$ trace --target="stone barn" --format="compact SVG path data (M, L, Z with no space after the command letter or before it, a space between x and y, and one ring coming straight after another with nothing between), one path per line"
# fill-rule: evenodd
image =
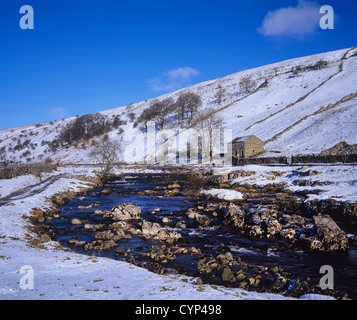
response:
M239 137L233 140L232 143L232 147L233 157L246 159L257 155L264 152L264 142L255 136L254 135L250 135L250 136Z

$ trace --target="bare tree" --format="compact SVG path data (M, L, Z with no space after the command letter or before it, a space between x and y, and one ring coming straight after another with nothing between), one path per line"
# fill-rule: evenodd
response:
M219 105L222 103L223 98L226 94L226 89L221 87L219 87L219 88L215 95L215 98Z
M153 120L157 123L158 123L162 130L164 127L165 121L166 121L173 109L174 101L173 99L169 97L161 101L156 102L156 103L151 106L152 112L152 120Z
M138 123L142 123L146 125L146 123L152 120L154 115L153 115L151 107L144 109L143 111L137 120Z
M110 172L116 162L118 162L118 154L121 150L121 146L119 142L110 140L107 138L102 140L102 142L95 146L92 150L89 155L100 167L101 171L99 175L102 180L106 173Z
M166 121L170 114L174 113L174 109L173 107L175 104L173 99L169 97L161 101L157 99L154 100L148 108L144 109L138 120L138 121L142 123L146 123L149 121L154 121L163 129Z
M244 89L246 92L251 93L254 89L256 86L256 81L254 80L249 76L244 76L239 83L240 87Z
M212 161L214 148L220 145L220 130L223 129L224 121L222 117L216 114L214 108L207 108L195 116L195 120L196 126L195 124L196 129L200 131L201 135L201 148L203 153L206 153L206 157L209 157L209 160Z
M201 97L194 93L189 91L181 94L177 100L175 105L175 109L178 115L179 120L183 120L185 119L192 120L193 117L195 113L202 104L202 100Z

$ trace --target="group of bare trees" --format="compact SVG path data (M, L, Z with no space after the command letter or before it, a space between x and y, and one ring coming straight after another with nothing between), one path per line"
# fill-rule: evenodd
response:
M202 151L206 153L206 158L207 156L211 162L213 160L214 146L220 145L220 134L217 133L217 129L219 133L219 131L224 129L224 119L219 115L216 112L213 108L207 108L196 114L194 122L195 123L194 128L200 132L205 133L201 136L200 145Z
M194 93L190 92L184 92L184 93L180 95L175 104L175 112L177 113L179 122L180 121L187 120L191 121L193 117L198 110L198 108L202 106L202 101L201 97Z
M210 150L208 153L212 154L211 146L216 142L211 140L216 136L212 133L216 129L223 129L224 122L222 117L219 116L214 108L205 108L202 110L198 110L202 105L202 101L201 97L194 93L189 91L185 91L177 98L176 102L171 96L162 100L157 99L153 100L149 107L145 109L139 117L138 122L145 125L150 121L154 121L162 130L167 123L169 118L171 117L171 123L174 122L183 128L193 128L200 132L205 132L204 137L200 139L200 149ZM219 89L215 97L220 105L226 93L225 88L219 88Z
M105 118L102 114L96 113L98 114L91 114L83 115L78 117L74 120L66 127L62 130L60 134L59 139L61 145L69 145L74 142L84 139L88 139L93 136L102 134L104 131L105 122Z
M71 123L62 129L57 140L52 143L50 147L54 145L54 147L70 145L75 142L82 140L88 140L94 137L102 135L113 129L118 127L124 123L118 116L113 117L112 119L108 119L103 115L99 113L93 114L88 114L76 117ZM56 148L52 148L53 150L54 152Z
M167 98L163 100L161 100L161 101L157 99L153 100L153 101L149 107L144 110L138 119L139 123L145 123L150 121L154 121L156 123L162 128L164 127L166 119L170 116L169 115L173 113L174 109L175 101L171 98Z
M188 123L191 121L201 105L202 105L202 101L201 97L194 93L189 91L186 91L181 94L176 101L173 98L169 97L162 100L155 99L148 108L144 110L138 119L138 123L146 123L150 121L153 121L159 125L161 129L163 129L168 118L171 116L176 119L179 124Z

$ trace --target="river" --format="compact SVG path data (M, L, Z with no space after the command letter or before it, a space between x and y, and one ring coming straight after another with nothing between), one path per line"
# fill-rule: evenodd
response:
M150 174L131 175L127 174L115 180L107 182L103 187L91 190L85 195L85 199L79 197L63 206L59 217L46 221L45 224L50 225L56 229L57 239L64 246L88 255L94 255L129 261L153 271L163 273L179 273L202 278L206 281L214 284L222 284L221 273L205 276L198 272L197 264L204 257L216 257L221 253L230 252L235 259L239 259L243 262L230 268L235 271L244 266L245 273L249 273L249 269L255 270L253 274L278 267L289 275L290 279L307 279L311 285L318 285L322 276L319 272L321 265L332 265L334 272L334 284L337 289L343 292L348 292L352 297L356 297L357 279L357 247L350 247L348 253L311 253L298 246L294 246L283 240L259 239L251 239L230 226L224 225L220 216L210 216L211 224L207 227L198 226L192 219L188 219L186 213L189 208L194 208L198 211L202 211L202 204L212 203L214 207L220 204L214 201L206 201L197 198L185 197L182 191L189 186L187 179L183 176L169 176ZM166 262L156 271L156 265L147 253L155 246L162 247L163 242L153 239L146 239L139 235L132 234L125 239L118 241L118 245L126 254L116 254L117 247L110 250L99 252L85 250L74 241L89 243L95 240L95 231L85 228L83 224L74 225L70 222L75 218L92 225L103 224L107 226L112 223L99 214L93 214L96 209L111 211L113 206L124 203L134 204L140 207L142 211L141 221L132 222L133 227L140 229L142 220L157 222L170 231L178 231L186 241L176 245L167 245L163 248L168 252L173 252L179 248L189 250L193 247L197 249L195 254L176 254L173 261ZM177 182L180 186L180 194L173 196L164 196L164 191L170 182ZM258 205L256 201L248 201L247 205L253 208ZM185 229L176 225L180 221L185 223ZM153 195L145 190L157 190ZM260 286L258 290L264 290L269 284L265 286ZM96 205L87 209L82 208L92 204ZM110 190L106 193L102 193L103 190ZM230 283L222 283L226 285L233 285ZM163 217L167 218L163 224Z

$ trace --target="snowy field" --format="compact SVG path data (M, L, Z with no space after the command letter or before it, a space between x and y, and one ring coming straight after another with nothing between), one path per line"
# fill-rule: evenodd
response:
M270 300L291 299L279 295L250 292L240 289L228 288L217 286L195 284L195 279L183 276L161 276L127 263L97 256L86 256L62 249L59 243L53 241L45 243L41 248L34 247L29 240L37 236L28 230L31 225L27 218L32 208L49 208L51 204L48 198L57 193L69 191L78 192L84 188L88 188L89 183L76 179L74 175L94 175L89 168L66 168L52 173L61 176L35 194L29 193L15 199L0 207L0 299L5 300L25 299L30 300L47 299L123 299L138 300L142 299L155 300L198 300L202 299L213 300L237 300L258 299ZM26 176L14 179L0 181L2 194L7 195L21 188L39 183L34 176ZM299 299L331 299L327 296L312 295L306 295ZM268 174L262 171L260 175Z

